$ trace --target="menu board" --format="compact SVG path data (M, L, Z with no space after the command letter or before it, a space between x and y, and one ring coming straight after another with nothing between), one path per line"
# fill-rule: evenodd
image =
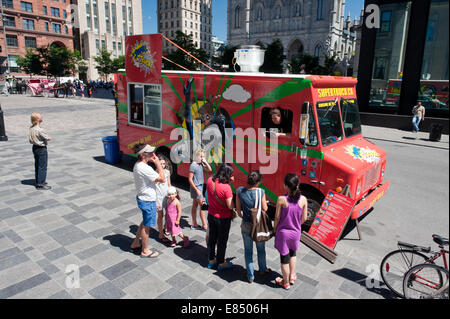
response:
M350 217L355 201L355 200L344 195L330 190L324 200L308 233L313 238L320 242L332 250L333 250L336 245L347 222Z

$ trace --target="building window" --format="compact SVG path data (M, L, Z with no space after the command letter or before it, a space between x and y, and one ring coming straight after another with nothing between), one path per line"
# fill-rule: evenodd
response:
M8 8L12 9L14 8L13 4L13 0L2 0L2 4L4 8Z
M111 31L110 18L110 14L109 3L107 2L106 1L104 5L105 13L105 19L106 29L107 33L110 33Z
M54 33L59 33L60 35L61 31L61 25L59 24L52 24L52 28Z
M117 35L117 25L116 10L116 6L113 2L111 5L112 17L112 23L113 35Z
M60 13L59 8L53 8L52 6L51 11L51 16L56 17L60 17Z
M46 15L48 14L47 8L48 7L44 5L43 8L43 14Z
M92 21L91 16L92 12L91 9L90 0L87 0L85 4L86 8L86 13L87 29L90 30L92 29Z
M240 28L240 17L241 9L238 5L235 9L235 28L238 29Z
M35 48L37 47L36 38L34 37L25 37L25 46L28 48Z
M47 22L45 22L45 31L48 32L49 32L49 23Z
M7 44L8 47L18 47L18 42L17 35L11 35L7 34L6 36Z
M68 26L66 25L64 26L65 30L65 34L69 34Z
M32 3L21 1L21 10L24 11L29 12L33 12L33 7Z
M316 46L314 52L314 56L318 57L319 59L322 55L322 48L320 44L319 44L317 45Z
M281 7L279 6L278 5L275 9L275 19L280 19L281 17Z
M63 17L66 18L67 18L67 11L65 10L63 10Z
M34 20L27 19L23 19L23 29L30 30L34 30Z
M17 60L18 56L14 55L8 55L8 64L10 71L16 73L20 72L20 69L18 65L17 64Z
M324 18L324 0L317 0L317 20L323 20Z
M5 26L16 27L15 20L15 18L14 17L4 16L4 24Z
M390 32L391 26L392 11L383 11L381 14L381 18L380 33L385 33Z
M300 17L301 15L301 4L299 3L298 2L295 6L295 12L294 16L296 17Z

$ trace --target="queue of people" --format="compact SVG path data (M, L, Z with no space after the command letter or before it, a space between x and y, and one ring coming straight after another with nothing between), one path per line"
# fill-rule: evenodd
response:
M230 184L234 182L234 168L229 164L222 164L213 176L204 181L203 170L213 171L205 159L204 150L195 150L195 157L190 169L189 180L193 202L191 229L198 229L206 232L208 254L203 257L208 258L207 268L222 271L234 268L234 264L226 260L226 249L232 220L241 217L241 232L243 240L246 271L248 283L252 283L255 278L253 259L253 248L255 242L260 275L267 275L273 271L267 267L265 247L267 243L254 241L251 236L253 221L251 210L259 205L263 212L268 210L266 195L259 186L263 179L262 174L257 170L250 172L246 186L238 188L236 192L236 201L233 200L233 191ZM137 192L137 203L142 213L142 222L130 249L135 252L140 252L141 258L157 258L159 253L148 248L149 228L156 225L159 234L158 241L177 247L176 237L182 238L184 247L189 247L189 238L183 234L180 227L181 211L180 197L176 188L170 185L170 176L165 169L165 158L156 156L154 147L146 144L137 144L134 149L138 159L133 170L135 184ZM301 229L301 225L307 220L307 199L301 194L299 177L295 174L287 174L284 179L285 194L278 197L274 222L274 246L280 254L280 266L282 277L275 278L275 283L286 290L296 282L296 253L299 248ZM196 213L200 206L202 228L197 224ZM206 198L208 205L207 219L202 213ZM153 163L156 169L151 168L147 163Z

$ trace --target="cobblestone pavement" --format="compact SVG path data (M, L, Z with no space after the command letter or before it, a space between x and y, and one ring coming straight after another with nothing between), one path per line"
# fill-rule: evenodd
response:
M246 282L243 244L238 220L232 223L226 255L235 265L232 271L207 270L207 252L204 232L190 229L190 201L185 179L175 185L181 190L183 213L181 226L192 242L191 248L171 248L156 241L156 230L151 231L150 247L161 254L157 259L142 259L128 250L141 218L135 199L135 190L130 161L124 161L115 166L104 163L104 153L101 137L115 134L115 112L111 101L88 101L75 99L36 98L20 96L0 97L9 142L0 142L0 298L141 298L244 299L365 298L369 299L391 297L389 291L377 281L368 280L380 288L366 288L367 265L378 265L386 250L379 246L366 247L377 240L354 241L356 230L352 230L347 236L351 240L343 240L337 244L338 259L335 264L331 264L302 244L299 250L297 268L299 280L288 292L274 285L274 278L280 275L279 256L271 240L267 245L267 262L273 273L265 278L258 276L252 285ZM53 138L49 146L48 184L53 188L49 191L37 191L34 186L33 156L27 138L30 113L40 111L44 117L43 126ZM71 288L70 277L79 271L80 288ZM370 229L362 227L363 235L370 234Z

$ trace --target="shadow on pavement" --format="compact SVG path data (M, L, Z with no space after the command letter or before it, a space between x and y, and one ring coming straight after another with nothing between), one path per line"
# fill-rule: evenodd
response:
M382 288L382 286L386 287L383 283L375 279L370 278L365 275L350 269L346 268L335 270L331 272L343 278L354 282L364 287L368 291L379 295L387 299L392 299L396 298L393 292L387 288ZM369 289L366 284L367 278L374 287Z
M33 186L33 187L36 186L36 182L35 179L29 179L27 180L22 180L21 183L22 185Z

